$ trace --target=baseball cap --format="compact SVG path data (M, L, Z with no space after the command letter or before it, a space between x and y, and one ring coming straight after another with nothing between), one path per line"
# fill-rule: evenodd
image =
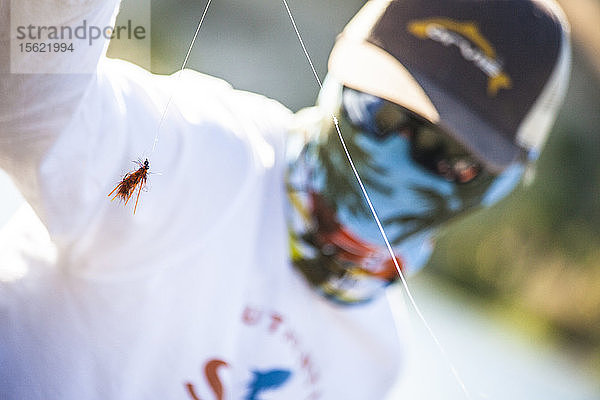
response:
M560 8L551 0L371 0L357 13L337 39L329 60L329 73L343 85L392 101L437 125L475 154L493 171L499 172L522 157L523 153L536 154L541 150L566 92L570 68L569 26Z

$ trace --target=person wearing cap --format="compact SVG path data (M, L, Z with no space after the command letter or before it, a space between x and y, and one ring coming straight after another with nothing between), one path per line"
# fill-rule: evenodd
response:
M370 210L364 202L343 154L331 116L339 117L341 132L345 138L381 220L387 229L401 268L410 273L422 267L429 258L436 229L455 217L495 203L510 192L540 154L567 88L570 65L569 27L557 4L546 1L497 1L375 0L367 2L338 38L329 59L329 72L316 108L298 114L309 141L293 156L289 168L293 203L291 241L295 263L324 294L344 302L360 302L369 299L398 276ZM313 213L317 218L302 218Z
M278 102L234 89L224 82L189 70L179 77L158 77L126 62L106 59L101 48L91 46L74 58L49 53L45 73L20 73L9 68L9 9L65 25L107 26L119 1L23 2L0 1L0 165L11 177L29 204L0 232L0 398L5 399L320 399L382 399L396 379L404 350L383 289L398 279L397 267L409 274L426 263L437 228L458 216L493 203L511 190L540 152L565 91L569 67L568 26L556 4L541 0L493 1L374 0L367 2L336 41L318 105L293 115ZM144 194L135 214L106 198L122 171L148 147L161 123L163 131L159 145L150 158L152 190ZM337 137L336 125L391 242L395 256L389 257ZM92 73L70 73L75 63Z

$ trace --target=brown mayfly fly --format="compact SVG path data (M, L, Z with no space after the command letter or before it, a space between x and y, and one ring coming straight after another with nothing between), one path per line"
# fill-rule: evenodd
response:
M137 195L133 213L135 214L141 190L145 187L147 181L147 177L149 169L149 162L147 158L142 164L141 160L133 162L139 165L138 169L132 172L127 173L122 179L120 183L108 194L108 198L115 193L111 201L120 198L126 205L137 188Z

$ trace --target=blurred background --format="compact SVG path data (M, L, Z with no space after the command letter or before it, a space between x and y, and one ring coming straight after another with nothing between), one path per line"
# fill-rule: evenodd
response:
M600 399L600 162L600 28L600 0L562 0L561 4L570 20L573 32L573 68L570 88L553 133L537 166L536 179L493 208L479 212L444 231L432 258L425 270L409 280L417 302L475 399ZM190 68L225 79L237 88L260 93L278 100L293 110L314 104L318 87L292 28L283 4L277 0L255 0L251 2L215 0L211 5L188 64ZM108 55L137 62L159 74L171 74L180 67L206 2L153 0L152 5L152 49L150 61L136 57L136 50L122 45L124 41L112 43ZM411 323L407 365L390 398L465 399L445 360L408 305L406 312ZM356 0L290 0L289 4L319 76L324 79L328 55L336 35L364 2ZM23 201L8 178L0 171L0 227L4 224ZM391 302L403 303L402 289L390 292ZM135 0L123 0L135 8Z

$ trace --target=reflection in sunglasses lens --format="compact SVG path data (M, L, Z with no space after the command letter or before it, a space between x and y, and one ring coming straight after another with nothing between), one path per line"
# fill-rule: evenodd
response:
M354 127L363 131L378 140L384 140L392 134L399 134L408 136L411 141L411 156L413 160L427 170L454 183L468 183L478 176L483 169L480 163L459 143L450 136L396 104L375 96L348 88L344 88L342 99L343 114Z

